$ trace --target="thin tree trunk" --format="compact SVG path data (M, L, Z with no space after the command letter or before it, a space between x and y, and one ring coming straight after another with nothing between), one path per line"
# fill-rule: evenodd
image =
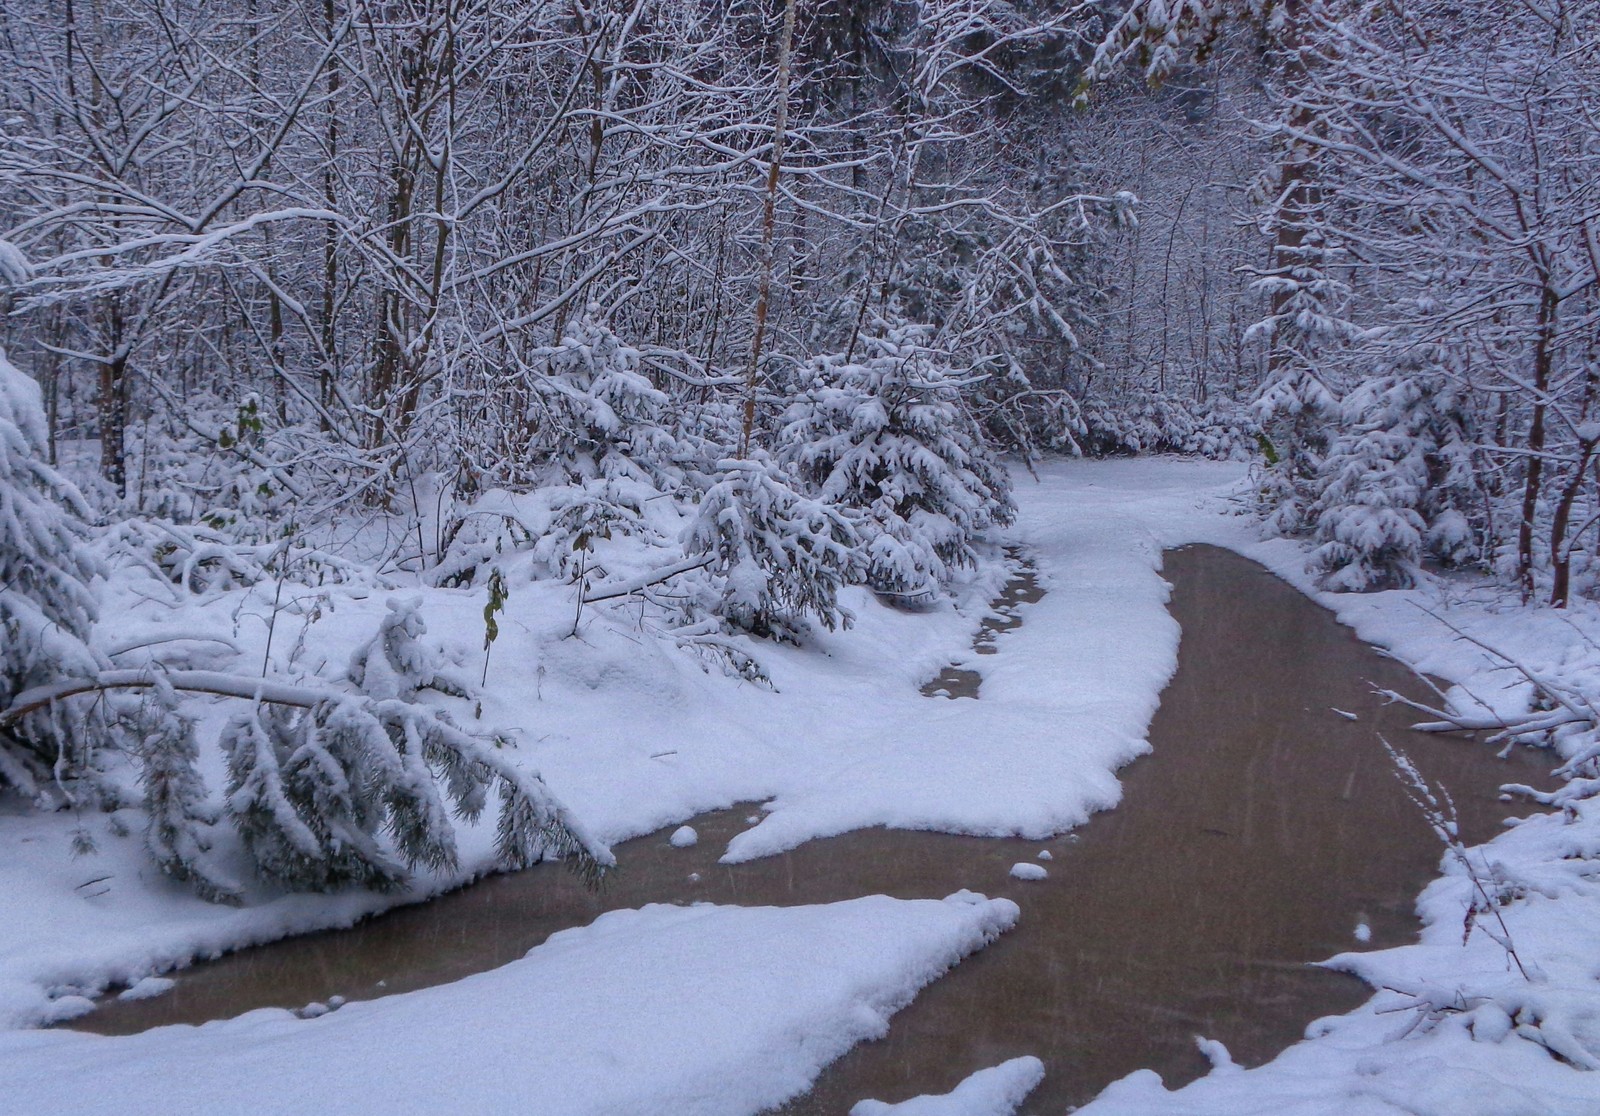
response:
M1541 290L1539 310L1539 337L1535 351L1533 404L1527 443L1528 461L1518 533L1517 556L1517 575L1523 601L1530 601L1534 593L1534 568L1533 545L1534 526L1543 478L1543 457L1546 440L1547 394L1552 370L1557 294L1547 279Z
M786 0L784 19L779 46L777 104L763 213L759 290L754 313L754 329L746 382L739 457L748 457L755 419L759 368L769 306L774 257L776 203L787 120L787 108L790 80L790 54L796 15L796 0Z

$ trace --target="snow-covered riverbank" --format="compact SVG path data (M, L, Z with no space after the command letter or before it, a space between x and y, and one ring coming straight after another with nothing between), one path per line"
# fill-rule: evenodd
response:
M730 842L729 860L769 855L814 838L872 825L1040 836L1073 826L1119 800L1115 769L1146 750L1143 734L1176 661L1178 634L1158 571L1164 547L1210 541L1243 552L1305 588L1303 552L1289 542L1263 542L1227 498L1244 477L1240 466L1169 460L1052 463L1036 485L1019 475L1020 520L1011 537L1029 547L1049 593L989 656L972 653L969 637L1005 571L997 560L976 572L952 606L925 615L890 612L859 592L848 601L859 622L805 650L752 645L775 684L772 692L725 676L653 638L624 605L588 611L574 639L570 590L550 582L514 586L491 661L482 724L517 734L523 756L603 841L614 842L734 801L766 800L765 816ZM121 1040L14 1030L0 1036L0 1096L59 1103L66 1081L124 1083L98 1101L104 1111L215 1111L223 1082L246 1109L287 1060L360 1059L370 1046L446 1061L469 1056L414 1033L498 1034L510 1050L556 1050L561 1057L505 1057L476 1077L494 1086L463 1093L459 1075L416 1072L403 1089L412 1111L483 1111L512 1100L535 1111L750 1112L803 1089L828 1058L881 1029L883 1015L1016 917L1008 903L874 901L779 911L657 908L562 935L516 966L302 1022L283 1011ZM1506 973L1504 951L1480 935L1459 947L1467 878L1448 874L1423 897L1424 943L1349 962L1370 980L1430 997L1441 1017L1389 1042L1419 1017L1392 991L1258 1071L1217 1073L1173 1095L1143 1074L1114 1085L1088 1112L1398 1111L1600 1112L1600 1081L1550 1056L1540 1039L1571 1062L1600 1047L1600 1003L1592 976L1596 895L1584 874L1587 827L1551 818L1525 824L1494 842L1489 854L1525 892L1505 913L1520 955L1540 970L1535 983ZM6 814L0 883L16 901L0 935L0 1006L17 1024L87 1008L82 993L250 942L350 920L394 900L360 895L281 898L236 910L200 904L144 866L136 839L96 830L97 855L70 857L71 818ZM1423 603L1490 642L1548 654L1576 645L1575 628L1473 584L1455 581L1409 593L1320 598L1365 637L1486 697L1513 682L1419 607ZM336 662L375 627L384 596L337 589L327 618L307 627L298 655ZM423 607L431 635L460 666L480 661L482 593L429 589ZM586 1032L645 1036L694 1028L713 1010L750 1024L740 1043L705 1042L695 1058L645 1042L586 1041ZM228 619L260 608L265 587L197 608L191 626L214 625L252 659L265 652L254 627ZM928 700L917 686L950 662L982 671L982 701ZM615 952L656 949L647 984L541 977L569 962L576 974L640 968ZM463 829L464 875L488 863L489 832ZM159 1105L164 1085L196 1065L189 1109ZM380 1094L357 1089L327 1097L329 1111L361 1111ZM165 613L126 595L129 628ZM455 883L443 876L419 881L417 895ZM554 1074L558 1061L590 1068Z

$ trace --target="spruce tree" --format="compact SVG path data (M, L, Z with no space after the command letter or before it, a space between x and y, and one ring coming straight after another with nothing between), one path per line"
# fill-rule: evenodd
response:
M21 692L68 674L92 673L100 663L85 641L97 607L89 584L100 570L85 545L87 509L77 489L46 463L47 431L38 385L9 362L0 350L0 709L7 708ZM87 774L99 730L47 707L25 717L0 735L0 786L10 785L41 801L49 800L52 786L71 797L73 782Z
M795 643L807 633L809 616L830 630L850 623L851 615L837 603L839 589L857 577L860 540L853 520L830 502L805 495L773 460L756 451L750 459L722 461L712 483L701 497L696 516L684 534L685 553L709 556L710 589L701 605L730 629Z
M857 515L867 555L864 571L867 584L881 592L906 595L934 593L956 568L975 562L974 541L985 529L1010 522L1014 515L1008 476L995 458L962 399L958 376L928 343L929 329L923 325L879 321L874 332L863 336L864 358L856 361L843 355L821 356L806 367L800 389L782 417L780 459L795 468L817 496Z
M1312 508L1318 545L1310 563L1325 588L1357 590L1410 586L1416 581L1425 552L1453 565L1473 558L1479 533L1472 514L1478 493L1463 410L1447 379L1439 375L1391 373L1366 379L1346 396L1339 408L1340 431L1320 466L1317 478L1319 490Z

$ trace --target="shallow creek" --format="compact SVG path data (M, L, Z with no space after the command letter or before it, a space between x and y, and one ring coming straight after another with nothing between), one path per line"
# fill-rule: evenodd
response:
M1496 800L1502 781L1540 781L1538 760L1501 761L1484 745L1408 732L1405 710L1383 705L1373 686L1420 694L1421 686L1407 670L1361 643L1328 613L1254 563L1215 547L1189 547L1165 555L1174 613L1183 630L1178 668L1150 728L1154 753L1123 770L1124 802L1075 833L1040 842L874 829L810 843L788 854L736 866L715 863L728 840L760 812L747 806L696 817L699 845L672 849L667 830L616 846L621 868L597 895L556 865L489 879L424 905L397 910L349 930L313 934L193 966L164 997L123 1003L111 1000L73 1025L108 1035L229 1016L263 1006L297 1008L335 996L361 1000L441 983L514 961L558 929L588 923L602 911L653 902L822 903L877 892L903 897L940 897L963 887L1019 901L1020 926L922 992L894 1021L888 1038L859 1046L824 1072L813 1091L782 1109L785 1116L842 1116L856 1100L947 1091L974 1070L1026 1053L1044 1059L1048 1075L1022 1111L1057 1114L1134 1069L1150 1066L1174 1085L1205 1072L1193 1035L1221 1039L1241 1064L1259 1064L1299 1037L1313 1018L1354 1008L1368 994L1359 980L1306 965L1343 950L1399 945L1415 938L1414 896L1437 871L1440 848L1395 781L1376 737L1381 731L1454 795L1468 842L1488 839L1511 808ZM1008 589L976 650L999 649L1040 591L1025 569ZM971 671L929 683L929 695L976 696L980 679ZM1007 877L1011 863L1034 860L1048 849L1048 880L1024 882ZM1371 943L1357 945L1357 923L1370 925Z

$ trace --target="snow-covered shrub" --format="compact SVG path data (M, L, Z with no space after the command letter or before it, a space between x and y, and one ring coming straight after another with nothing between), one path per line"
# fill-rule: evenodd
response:
M805 368L802 386L782 416L779 456L824 500L858 514L866 553L865 578L875 590L900 594L924 592L948 577L953 568L974 563L974 537L993 526L1009 523L1014 515L1009 480L963 402L955 373L927 345L927 326L879 323L879 330L863 337L864 360L846 360L841 354L817 358Z
M386 602L387 611L376 636L353 653L347 672L349 679L367 695L381 699L412 699L424 688L458 696L469 696L465 682L450 677L444 670L440 649L423 642L427 629L420 611L422 600L416 597L408 600L391 599Z
M771 459L757 458L719 462L717 474L701 497L696 516L684 535L685 553L710 557L708 589L702 606L732 629L795 642L805 633L808 614L831 630L852 618L837 602L838 590L857 575L859 537L851 520L830 502L801 494Z
M1443 378L1420 375L1390 374L1367 379L1346 395L1339 408L1340 428L1316 476L1320 489L1313 506L1318 544L1310 563L1325 588L1357 591L1413 585L1425 551L1447 562L1461 562L1474 554L1476 533L1470 517L1475 486L1468 437L1458 399Z
M408 868L451 869L458 863L450 812L472 822L482 814L490 790L497 787L502 801L496 847L502 865L522 868L547 856L575 855L583 867L609 863L608 853L585 838L539 780L503 758L499 742L491 745L462 731L443 713L408 700L424 687L462 692L440 674L437 654L420 640L425 631L416 602L392 602L378 634L353 659L349 673L365 695L289 692L288 700L256 701L231 719L220 738L228 769L227 810L264 880L291 890L324 890L351 885L390 889L405 882Z
M548 373L531 381L536 402L529 417L534 431L529 449L535 486L564 484L581 486L601 478L614 481L628 479L668 490L675 486L678 443L666 416L669 400L640 371L639 351L624 345L591 309L572 323L548 356Z
M485 490L451 530L449 550L430 577L437 585L470 580L484 564L509 547L533 550L536 567L551 576L572 576L596 539L640 535L660 544L645 508L652 500L677 491L682 483L682 460L691 455L672 427L668 398L640 372L640 353L622 342L598 317L598 308L592 307L568 326L559 343L545 352L545 372L531 378L526 467L518 471L512 486Z
M1081 441L1083 451L1093 456L1133 455L1143 453L1170 453L1202 456L1213 459L1243 458L1257 448L1261 428L1245 410L1227 400L1197 401L1191 398L1150 391L1133 391L1114 398L1093 397L1082 402L1081 410L1084 429Z
M100 664L85 642L97 609L89 584L99 570L85 543L84 504L76 489L44 461L47 434L38 385L11 364L0 350L0 712L9 707L21 692L68 674L92 673ZM59 787L83 773L98 730L82 722L66 723L43 707L0 732L0 786L12 785L32 797L43 797L52 781Z
M107 487L91 488L90 497L103 517L115 519L131 516L205 527L238 542L257 542L275 537L283 520L295 511L296 497L282 482L292 468L276 461L325 461L297 452L292 444L306 433L300 429L271 429L260 397L252 391L235 400L225 400L205 391L184 399L181 410L162 408L129 425L126 434L127 493L120 498Z
M156 689L137 717L141 740L138 753L143 802L147 818L145 843L152 860L165 875L189 884L202 897L214 902L238 902L238 886L220 875L207 856L211 849L210 827L219 821L218 812L210 805L206 787L198 769L199 751L193 720L178 711L178 696L156 673Z
M580 483L557 485L520 494L497 488L484 493L463 515L444 559L427 575L435 585L455 585L471 582L500 556L512 550L527 552L538 576L572 577L587 561L586 554L597 540L629 535L663 543L647 514L647 506L660 494L652 485L627 478L599 478Z

